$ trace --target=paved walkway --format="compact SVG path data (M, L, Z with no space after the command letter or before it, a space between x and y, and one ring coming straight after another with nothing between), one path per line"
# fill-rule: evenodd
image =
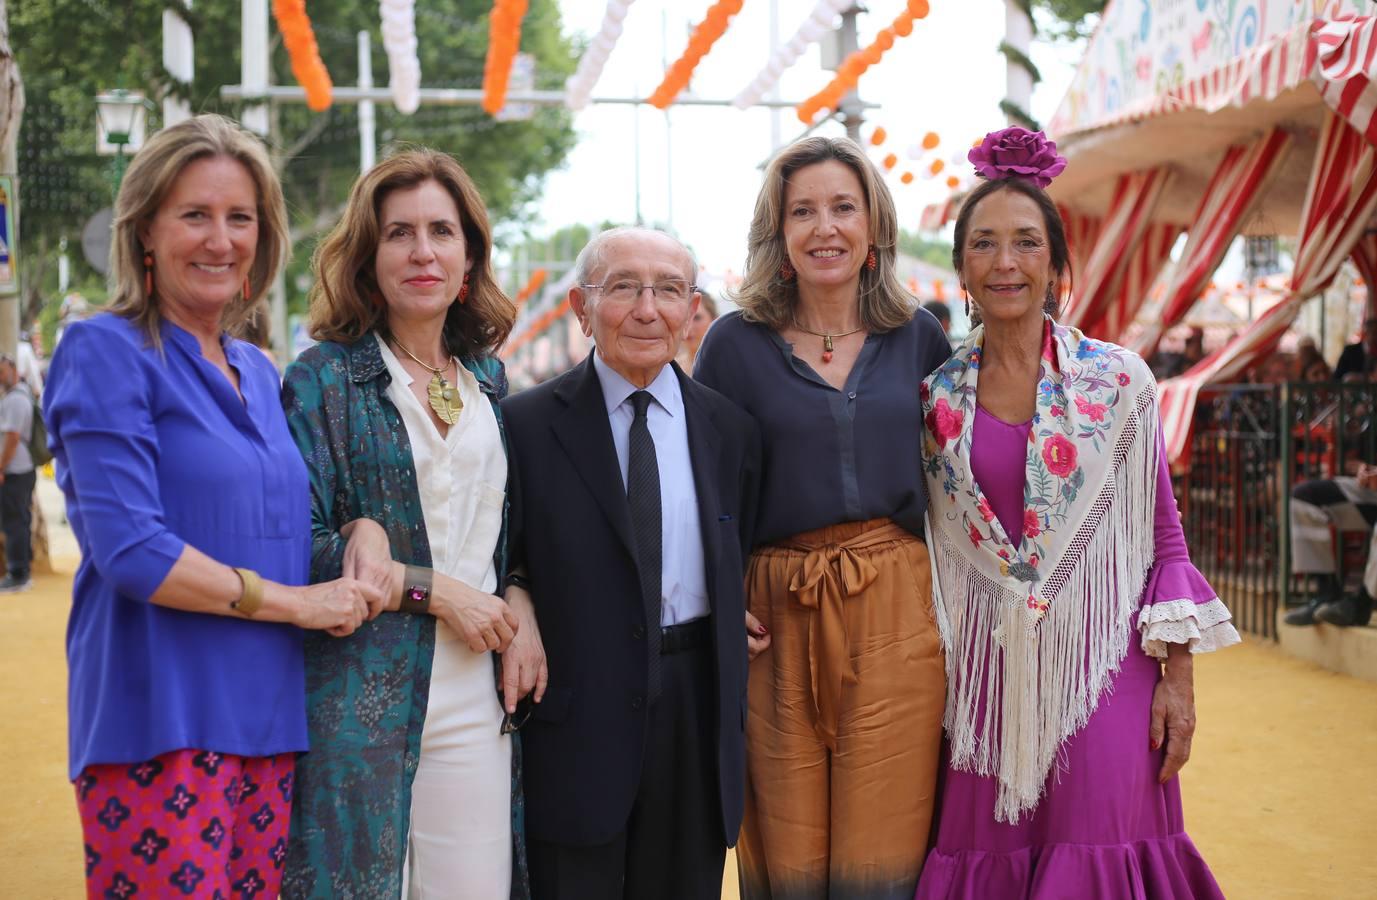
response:
M1261 640L1198 661L1199 730L1193 759L1183 775L1188 829L1231 898L1377 898L1377 685L1337 675L1285 656ZM0 898L78 898L82 893L81 841L71 788L66 779L64 634L74 556L55 534L54 555L59 574L38 577L33 591L0 599L0 734L8 764L0 769ZM732 877L723 897L736 897Z

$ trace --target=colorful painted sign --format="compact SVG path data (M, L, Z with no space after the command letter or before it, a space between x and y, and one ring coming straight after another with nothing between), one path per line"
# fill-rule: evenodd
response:
M1371 4L1363 0L1111 0L1077 73L1048 129L1058 138L1160 110L1162 98L1176 94L1204 77L1217 73L1300 30L1307 30L1311 21L1343 19L1373 14ZM1180 99L1189 104L1189 92Z
M14 179L10 176L0 176L0 295L17 293L19 288L17 237L15 226L15 207L17 199L14 186Z

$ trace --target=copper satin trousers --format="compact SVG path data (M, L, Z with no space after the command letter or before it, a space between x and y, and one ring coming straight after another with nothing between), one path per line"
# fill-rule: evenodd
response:
M912 898L928 843L938 770L945 691L945 668L933 610L928 553L925 544L887 518L815 529L755 552L747 576L748 607L769 629L773 644L750 665L747 726L747 783L745 816L737 850L744 900L822 898Z

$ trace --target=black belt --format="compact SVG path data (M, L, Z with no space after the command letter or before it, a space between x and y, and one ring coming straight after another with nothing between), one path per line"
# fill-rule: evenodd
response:
M711 616L705 616L683 623L662 627L661 632L661 655L671 654L708 645L711 639Z

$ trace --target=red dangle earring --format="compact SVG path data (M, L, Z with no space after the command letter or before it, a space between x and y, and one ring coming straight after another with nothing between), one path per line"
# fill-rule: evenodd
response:
M795 278L796 273L790 262L786 260L779 266L779 278L784 281L791 281Z
M251 288L249 276L246 276L242 285L243 298L246 303L251 301Z
M143 258L144 272L144 280L145 294L147 298L151 298L153 293L153 267L154 261L152 251L146 251Z
M469 294L469 273L465 272L457 300L461 303L465 303Z
M866 268L871 271L876 270L878 263L874 246L872 245L869 249L865 262Z

